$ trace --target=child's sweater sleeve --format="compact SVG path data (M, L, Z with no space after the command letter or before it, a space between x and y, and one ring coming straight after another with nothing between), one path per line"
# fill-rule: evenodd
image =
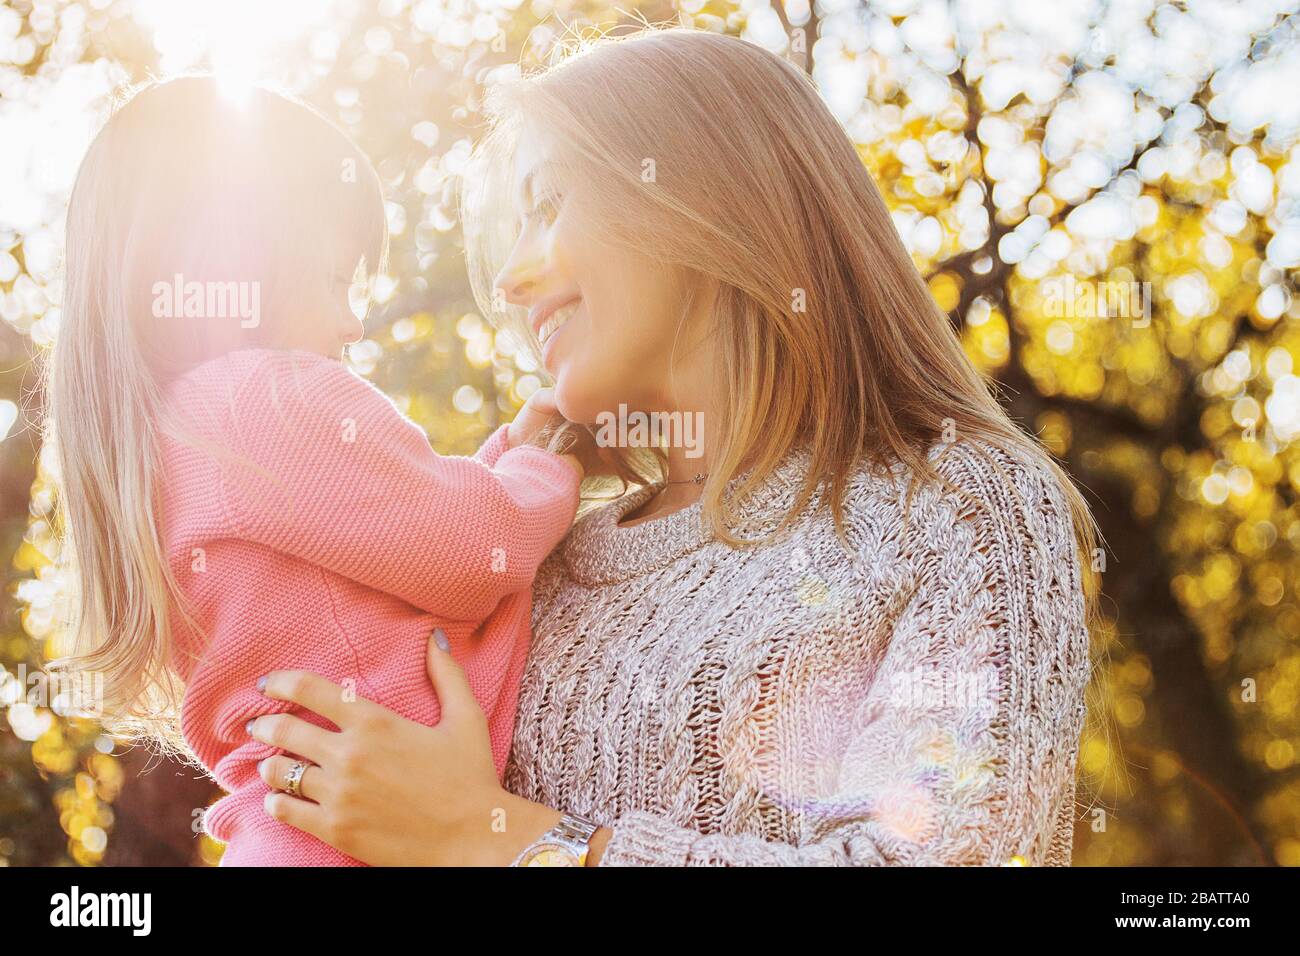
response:
M364 585L392 594L426 611L455 620L481 620L506 596L529 586L541 561L564 536L576 512L579 478L559 457L532 447L506 448L504 430L498 430L475 458L439 456L421 429L400 413L384 394L337 362L299 352L266 352L247 372L233 395L229 440L236 454L223 470L228 516L241 536L318 565Z
M484 442L474 454L473 458L491 468L495 466L505 451L509 450L508 433L509 425L501 425Z

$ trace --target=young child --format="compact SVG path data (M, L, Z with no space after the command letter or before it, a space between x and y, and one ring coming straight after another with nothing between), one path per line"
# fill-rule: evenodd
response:
M210 78L188 77L148 87L117 112L90 146L69 209L66 294L50 389L64 512L79 590L74 631L83 654L74 664L104 673L108 709L157 730L175 722L178 701L184 744L229 794L207 813L208 832L227 845L222 865L355 865L357 861L265 814L257 762L278 751L249 738L245 724L258 715L294 709L257 692L257 678L276 669L308 669L416 721L436 724L440 710L425 671L426 644L433 629L442 628L487 716L498 774L510 750L517 691L529 640L530 585L538 565L565 533L576 511L580 470L574 461L527 445L512 448L504 427L472 458L441 457L390 400L338 361L344 346L363 334L348 297L359 262L376 269L386 256L385 214L378 179L370 164L339 130L305 106L265 91L227 101Z

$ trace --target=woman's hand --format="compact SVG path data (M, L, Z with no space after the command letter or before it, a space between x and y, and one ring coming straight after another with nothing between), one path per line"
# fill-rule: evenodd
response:
M266 811L277 819L313 835L345 853L372 865L509 865L520 852L559 820L559 813L510 794L499 785L492 757L486 718L473 695L463 671L447 649L440 629L429 642L428 669L443 712L439 723L433 728L405 719L382 706L347 695L341 687L309 671L276 671L265 677L260 689L270 698L296 703L334 723L341 731L331 732L290 714L265 715L249 723L253 738L311 762L300 782L301 799L277 791L266 796ZM259 765L259 776L276 791L284 790L292 756L269 757Z

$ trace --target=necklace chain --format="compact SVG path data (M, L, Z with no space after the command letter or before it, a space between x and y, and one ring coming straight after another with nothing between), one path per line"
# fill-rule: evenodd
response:
M690 483L697 484L701 484L708 478L708 473L697 473L695 476L689 479L669 480L665 480L664 485L685 484Z

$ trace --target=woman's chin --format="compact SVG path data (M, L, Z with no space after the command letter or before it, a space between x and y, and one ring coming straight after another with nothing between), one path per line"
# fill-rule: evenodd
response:
M608 404L601 401L598 396L584 390L579 386L574 385L575 376L567 374L562 367L555 379L554 393L556 406L562 416L572 422L591 425L595 423L602 408Z
M561 415L567 420L581 423L587 420L581 414L582 403L575 403L557 381L555 388L555 404Z

